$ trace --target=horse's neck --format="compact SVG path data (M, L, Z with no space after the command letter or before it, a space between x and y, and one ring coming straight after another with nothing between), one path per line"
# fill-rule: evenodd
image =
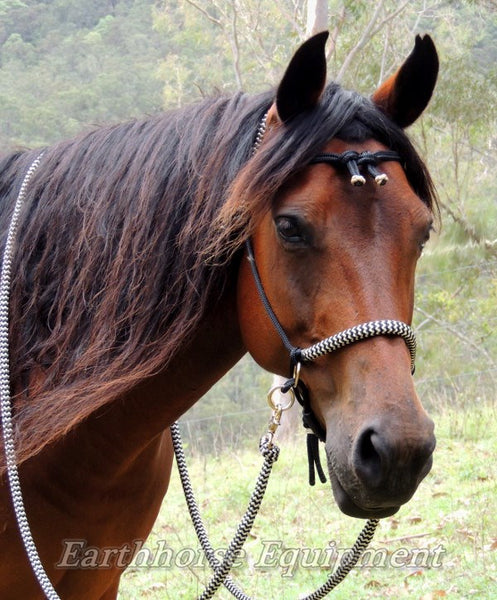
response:
M209 390L243 355L245 351L242 343L234 301L223 304L217 312L204 322L201 328L186 347L175 357L165 371L140 386L126 400L127 408L136 414L136 419L143 424L143 430L149 437L158 434L175 421Z
M61 539L84 539L93 548L119 548L138 539L145 540L155 520L168 485L172 464L172 449L167 427L193 404L240 358L244 351L239 330L233 293L211 316L205 319L187 347L183 348L172 361L168 368L126 396L101 409L76 427L60 440L25 462L20 469L24 496L35 538L43 547L46 565L53 565L61 558ZM10 547L19 540L12 520L6 530L9 535L0 536L0 546ZM10 503L5 488L0 487L0 517L11 518ZM53 583L59 584L64 571L51 571Z
M229 293L218 306L215 313L206 318L187 346L179 351L165 370L139 386L126 396L105 407L80 425L60 443L48 451L47 460L56 462L63 456L74 455L74 464L84 462L91 472L97 486L97 479L104 481L120 472L125 476L127 470L136 470L140 463L148 461L160 444L163 432L198 400L240 359L244 352L239 329L234 294Z

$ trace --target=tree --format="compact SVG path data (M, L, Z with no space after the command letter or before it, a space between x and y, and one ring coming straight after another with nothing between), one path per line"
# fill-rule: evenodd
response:
M328 20L328 4L327 0L308 0L307 5L306 34L306 38L322 31L328 30L329 25Z

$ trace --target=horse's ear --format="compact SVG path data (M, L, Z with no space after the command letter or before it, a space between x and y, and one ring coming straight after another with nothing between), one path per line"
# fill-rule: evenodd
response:
M278 88L276 98L276 112L280 121L286 122L302 112L312 108L318 103L326 82L326 63L325 46L328 36L328 32L322 32L315 35L302 44L296 52L290 62Z
M439 64L436 48L430 36L426 35L422 37L417 35L415 41L415 47L404 63L395 74L385 81L373 95L372 99L377 106L402 128L409 126L418 118L426 107L432 95L437 79Z

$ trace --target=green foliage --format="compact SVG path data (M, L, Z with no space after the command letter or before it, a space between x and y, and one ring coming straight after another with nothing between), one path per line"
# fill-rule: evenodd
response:
M151 9L151 2L144 0L125 0L80 2L76 0L56 0L52 2L4 2L5 15L0 24L0 142L3 146L46 144L74 134L95 123L115 122L159 110L162 104L162 86L156 75L158 61L167 52L165 40L153 28Z

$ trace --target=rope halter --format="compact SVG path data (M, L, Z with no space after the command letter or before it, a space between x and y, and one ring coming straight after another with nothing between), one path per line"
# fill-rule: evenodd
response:
M303 383L299 381L300 367L319 358L356 342L378 336L398 336L403 338L409 350L411 359L411 373L415 371L416 341L413 329L406 323L391 319L368 321L340 332L304 349L294 346L279 321L265 292L255 260L252 244L249 238L246 242L246 250L254 280L262 303L279 336L290 355L290 362L293 375L281 388L281 393L292 392L303 407L303 421L305 426L313 431L314 435L322 441L326 440L326 433L313 413L310 404L309 396ZM388 181L387 175L378 169L379 163L387 161L401 162L401 157L397 152L389 150L374 152L365 151L360 153L353 150L349 150L340 154L324 153L316 155L309 164L326 163L340 170L349 170L351 185L362 186L366 184L366 175L370 175L378 186L384 186ZM254 155L261 145L267 128L267 112L260 123L253 148ZM313 441L312 447L317 446Z

